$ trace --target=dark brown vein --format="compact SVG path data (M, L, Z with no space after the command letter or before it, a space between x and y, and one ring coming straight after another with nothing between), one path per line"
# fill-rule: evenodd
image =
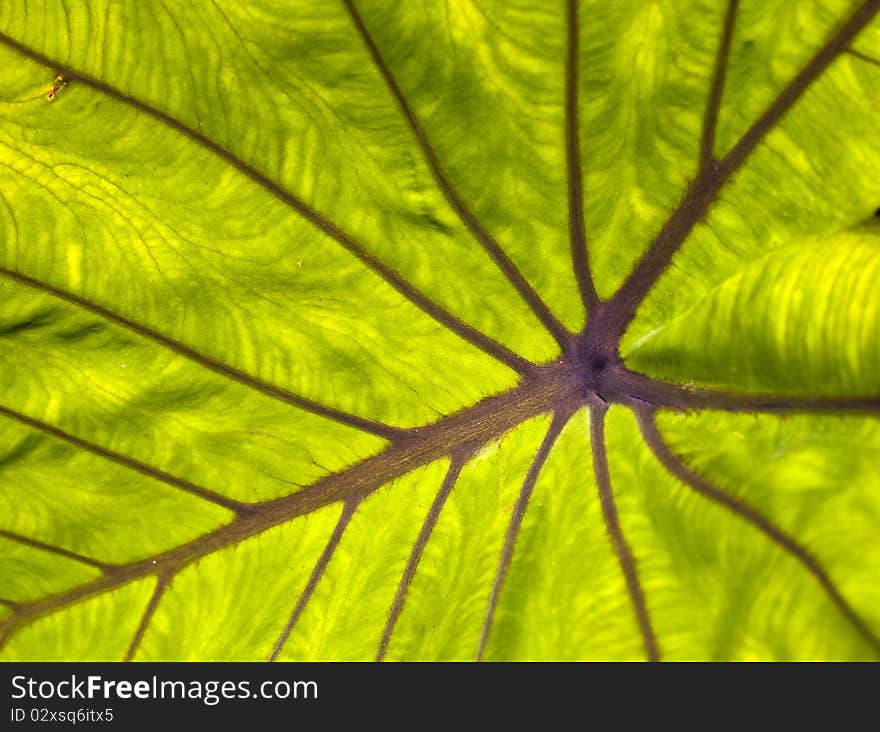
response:
M652 405L678 409L726 409L735 411L880 413L880 398L745 395L655 381L595 358L586 367L581 359L539 368L455 317L427 298L338 226L226 148L169 115L101 81L67 68L0 32L1 43L83 85L146 114L221 158L333 239L424 312L472 344L525 376L519 386L427 427L401 430L323 407L245 374L85 299L16 272L0 268L0 273L84 308L230 378L273 397L391 440L387 450L289 496L253 505L241 504L1 406L0 413L79 447L236 511L235 518L219 529L157 555L123 565L92 564L105 572L102 577L30 603L3 601L13 612L0 622L0 648L16 629L42 616L143 577L155 575L158 582L126 657L132 659L170 580L179 571L203 557L331 503L343 502L342 513L271 656L276 658L326 568L360 500L389 481L441 457L452 457L452 465L423 525L390 611L378 657L383 657L422 553L467 454L533 416L552 411L554 418L525 479L507 530L476 657L482 658L528 502L539 473L568 416L588 397L590 401L593 460L604 520L627 585L648 658L656 661L659 652L632 554L620 526L609 474L604 422L607 404L597 396L599 389L607 401L623 403L636 411L645 441L663 465L689 487L741 516L804 564L855 628L880 652L880 642L839 593L824 570L806 550L747 505L708 483L677 459L657 432ZM876 64L875 60L846 47L880 9L880 0L864 2L786 87L721 160L714 158L715 136L738 0L729 0L704 117L698 176L628 278L609 303L600 303L589 269L583 211L583 188L577 113L578 9L576 0L568 0L568 46L566 64L566 131L572 259L585 307L598 311L588 326L591 337L605 345L619 338L636 309L729 178L842 51ZM414 133L443 195L481 245L565 350L571 338L512 261L462 201L351 1L344 0L355 26ZM67 551L27 539L32 546L62 554Z
M513 262L494 238L465 204L440 162L430 140L381 54L373 38L351 0L343 0L348 12L372 59L413 132L438 186L449 204L464 224L564 351L569 350L571 337L564 326L559 322Z
M716 162L714 151L719 112L724 88L725 79L729 62L729 55L738 6L738 0L729 0L716 57L713 76L703 122L700 151L700 159L698 176L705 175Z
M143 613L137 630L123 660L126 662L131 662L139 649L145 633L159 604L164 593L169 587L174 574L173 571L169 571L157 577L156 585L149 601Z
M594 469L604 521L614 551L624 575L628 592L638 623L646 655L649 661L659 661L660 654L644 594L638 576L635 558L626 540L620 525L608 468L605 434L605 415L608 405L596 398L590 405L591 439Z
M445 504L454 486L467 459L467 455L453 457L445 477L424 521L419 534L411 552L392 603L377 653L376 661L382 661L386 654L390 640L405 603L408 591L417 569L422 555Z
M569 404L579 399L576 387L560 365L540 368L535 375L510 391L485 399L471 407L431 425L414 430L404 442L390 445L386 450L347 469L327 477L293 494L251 506L249 510L215 531L156 555L113 568L104 576L65 591L20 606L9 616L0 620L0 647L14 630L50 613L144 577L182 569L205 556L255 536L269 529L333 503L367 495L390 481L439 458L468 450L499 438L512 428L533 417L554 410L558 404Z
M716 487L687 467L671 450L658 430L652 409L639 409L636 414L643 438L657 459L669 473L696 492L708 499L723 506L743 519L800 562L821 586L831 600L848 621L876 652L880 655L880 638L869 628L839 591L826 570L804 547L745 502Z
M205 500L233 511L238 514L246 513L250 510L250 506L178 477L128 456L113 451L66 432L52 425L35 419L0 405L0 415L4 416L51 435L72 445L149 477L199 497Z
M505 537L490 596L476 656L477 661L482 660L489 640L500 595L510 567L516 543L533 489L542 468L555 442L572 413L567 410L555 412L551 423L525 478L511 517Z
M785 414L790 413L819 413L880 414L880 395L860 397L856 396L763 394L755 394L731 392L718 389L675 384L658 380L630 371L622 371L617 377L615 384L621 395L616 401L631 405L636 400L655 406L677 411L702 410L706 409L741 412Z
M299 598L268 659L270 661L276 661L291 633L297 621L306 607L332 558L335 551L339 544L346 529L360 504L360 499L350 499L345 502L339 519L324 549L318 559L309 578L305 588Z
M90 88L150 116L218 156L339 244L420 310L479 349L521 374L532 373L534 365L505 346L490 338L429 299L395 271L372 254L351 235L250 164L212 139L162 111L118 89L83 72L60 63L0 32L0 42L33 61L64 75L67 80Z
M734 172L739 169L753 150L802 96L812 83L818 79L840 53L847 51L850 44L855 38L874 18L880 9L880 0L868 0L860 6L837 32L813 57L789 85L785 87L765 112L746 132L720 163L720 175L724 181Z
M569 213L569 229L572 263L582 300L588 317L595 312L599 304L599 299L589 266L584 215L583 186L579 129L578 87L579 81L579 23L578 0L568 0L567 9L566 107L566 144L568 179Z
M108 564L92 558L60 547L54 546L32 538L6 530L0 529L0 536L15 542L71 559L83 564L91 566L105 572L111 571L115 565Z
M866 0L810 60L722 159L713 164L691 184L681 202L666 222L624 283L602 311L603 327L610 335L618 337L623 333L645 296L666 269L674 255L699 221L703 219L709 207L723 186L741 167L754 149L800 99L811 85L847 47L855 37L874 17L880 8L880 0Z
M44 292L64 301L73 304L155 343L211 371L279 401L292 405L311 413L392 441L400 437L405 430L335 409L300 396L202 353L182 343L78 295L71 293L19 272L0 266L0 274L31 288Z

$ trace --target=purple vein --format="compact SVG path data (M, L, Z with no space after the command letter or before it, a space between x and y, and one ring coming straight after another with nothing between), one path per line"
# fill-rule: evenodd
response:
M584 215L583 186L580 142L578 97L579 87L579 23L578 0L568 0L567 7L566 108L566 143L568 178L569 216L569 229L572 263L584 307L588 317L595 312L599 305L599 299L589 266Z
M373 61L413 132L438 186L449 204L474 237L528 305L534 314L554 338L563 350L570 348L570 334L551 312L532 286L494 238L465 204L440 162L431 142L379 50L377 45L351 0L342 0Z
M624 575L628 592L638 623L646 655L649 661L659 661L660 654L645 598L638 575L635 558L626 540L621 527L612 489L608 464L605 436L605 414L608 406L597 399L591 405L590 411L591 429L591 441L594 469L604 521L612 546Z
M823 413L880 414L880 395L868 396L801 395L740 393L708 388L664 382L630 371L621 371L616 386L626 397L620 400L631 404L633 399L653 406L678 411L701 410L705 409L726 411L781 414L794 413Z
M410 555L395 595L377 652L376 661L382 661L385 656L393 633L407 597L408 591L417 569L422 555L440 516L443 508L455 484L466 461L467 456L455 456L452 461L442 484L429 510Z
M37 549L48 552L74 560L80 563L94 567L105 573L112 571L114 565L108 564L84 555L59 547L54 546L35 539L6 530L0 529L0 537Z
M541 368L537 375L505 393L484 399L476 405L415 431L412 439L402 444L392 444L383 451L291 494L250 506L249 510L213 531L149 557L113 567L112 571L93 580L30 602L17 604L11 615L0 618L0 650L14 631L42 617L135 580L167 571L178 571L223 548L235 545L274 527L333 503L359 500L395 478L436 460L493 441L528 419L551 411L559 404L569 404L576 396L564 370L558 366Z
M793 80L777 97L764 113L746 132L720 162L722 180L725 180L742 166L748 156L768 133L797 102L814 81L818 79L831 64L842 52L847 51L850 44L855 38L874 18L880 9L880 0L866 0L850 17L844 24L812 58Z
M652 409L639 409L636 414L643 438L657 459L669 473L696 492L708 499L723 506L750 524L800 562L821 586L829 598L858 633L880 654L880 638L867 626L837 588L828 573L816 559L812 557L808 550L745 502L716 487L687 467L671 450L658 430Z
M501 592L509 570L517 540L530 498L541 470L555 442L571 414L570 410L555 412L549 428L527 473L510 519L495 576L483 625L476 657L477 661L481 661L486 650Z
M705 175L716 162L714 151L718 120L726 75L729 63L729 55L738 7L738 0L729 0L716 57L712 81L704 115L701 141L699 170L698 175Z
M360 498L354 498L345 502L339 519L333 532L315 565L304 590L300 596L268 659L270 661L276 661L295 625L313 594L330 562L335 551L339 544L346 529L360 504Z
M155 107L83 72L60 63L0 32L0 42L39 64L64 74L68 81L83 85L146 114L176 131L222 159L294 211L316 228L334 240L420 310L473 345L521 374L533 373L534 365L505 346L495 341L435 303L404 279L401 275L372 254L351 235L249 163L207 136Z
M311 413L392 441L405 435L405 430L335 409L300 396L200 352L184 344L89 300L19 272L0 266L0 275L84 309L114 324L118 325L175 353L211 371L279 401L295 406Z
M154 591L142 615L138 628L125 656L124 661L128 662L132 661L140 646L146 631L153 616L158 607L164 593L169 586L174 572L166 572L158 577Z
M202 487L133 458L116 452L66 432L52 425L35 419L0 405L0 415L4 416L51 435L74 446L133 470L144 475L233 511L239 515L247 513L250 509L248 505Z
M603 314L604 325L612 336L621 336L641 302L665 270L673 257L699 221L703 219L709 207L730 177L741 168L750 154L840 54L845 51L852 40L874 17L880 9L880 0L867 0L849 18L800 71L722 159L714 162L690 186L676 209L668 219L624 283L609 302ZM711 116L712 104L707 109Z

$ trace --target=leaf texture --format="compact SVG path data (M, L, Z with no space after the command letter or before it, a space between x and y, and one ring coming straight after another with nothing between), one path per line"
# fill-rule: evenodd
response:
M171 0L36 3L8 0L0 6L0 552L0 658L7 660L876 660L880 652L880 463L880 301L876 284L880 268L880 25L878 0L710 0L358 2Z

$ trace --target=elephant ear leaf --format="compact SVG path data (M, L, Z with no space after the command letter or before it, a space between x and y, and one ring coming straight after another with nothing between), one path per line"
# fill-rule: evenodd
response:
M874 659L880 655L880 224L880 0L665 2L634 0L271 3L266 0L55 4L13 0L0 4L0 552L0 658L8 660L697 660Z

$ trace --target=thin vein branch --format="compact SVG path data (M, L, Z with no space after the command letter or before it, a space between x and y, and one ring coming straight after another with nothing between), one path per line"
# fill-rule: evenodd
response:
M84 309L111 323L118 325L211 371L279 401L299 408L311 413L392 441L405 434L405 430L370 419L346 413L300 396L196 350L180 342L132 320L79 295L74 294L22 273L0 266L0 275Z
M447 201L467 228L560 346L566 352L571 346L571 335L552 313L536 291L494 238L465 204L440 162L430 140L381 54L376 43L351 0L342 0L373 61L413 132L425 158L440 189Z
M163 595L170 585L174 572L168 571L157 577L156 585L149 601L142 615L139 625L130 645L123 660L126 662L131 662L139 649L146 631L152 618L160 603Z
M631 404L633 400L657 407L678 411L702 410L706 409L723 411L780 414L798 413L811 414L856 414L873 415L880 414L880 395L866 396L800 395L743 393L665 382L630 371L621 371L616 384L622 395L620 401Z
M568 0L567 7L566 107L566 141L569 207L569 229L572 263L584 307L588 318L596 311L600 302L590 268L585 226L579 121L579 5L578 0Z
M738 7L738 0L729 0L724 20L703 122L700 152L699 176L707 174L715 162L714 151L719 112L724 88L725 79L729 62L729 55Z
M469 455L463 454L453 457L446 475L430 508L411 552L392 603L377 653L376 661L382 661L386 655L389 643L404 606L409 588L417 570L421 557L441 514L444 506Z
M846 50L846 54L847 53L870 64L880 67L880 59L873 57L850 48Z
M474 346L521 374L533 373L534 365L505 346L490 338L431 300L390 267L372 254L350 234L240 157L205 135L157 108L81 71L55 61L5 34L0 33L0 42L33 61L64 75L66 80L85 86L146 114L196 143L225 161L340 245L420 310Z
M669 473L693 490L708 499L723 506L750 524L802 564L824 590L829 598L851 625L870 645L880 656L880 638L871 630L838 589L824 567L812 556L808 550L745 502L716 487L686 466L671 450L660 433L652 409L638 409L636 415L643 438L657 459Z
M570 410L554 412L551 423L525 478L511 516L498 564L485 616L476 657L477 662L482 660L486 650L501 592L509 570L517 540L530 498L541 470L555 442L572 413Z
M880 10L880 0L866 0L832 36L782 91L723 158L711 166L691 184L681 201L621 287L603 310L603 326L609 334L619 337L625 330L636 310L694 228L703 218L725 183L743 166L749 155L831 64Z
M109 564L78 553L37 540L30 537L6 530L0 529L0 537L37 549L55 554L95 568L105 573L113 570L116 565Z
M319 557L315 565L304 590L300 596L269 657L268 661L276 661L298 620L312 596L341 540L346 529L360 504L360 500L354 499L345 502L339 519L323 551Z
M605 415L608 405L596 399L591 405L590 412L591 430L591 441L594 469L604 521L612 546L624 575L628 592L638 623L646 655L649 661L659 661L660 654L644 594L638 575L635 558L625 538L620 524L608 467L605 434Z
M72 445L149 477L240 514L251 511L251 506L197 485L133 458L111 450L66 432L55 426L27 416L4 406L0 405L0 415L4 416L51 435Z

